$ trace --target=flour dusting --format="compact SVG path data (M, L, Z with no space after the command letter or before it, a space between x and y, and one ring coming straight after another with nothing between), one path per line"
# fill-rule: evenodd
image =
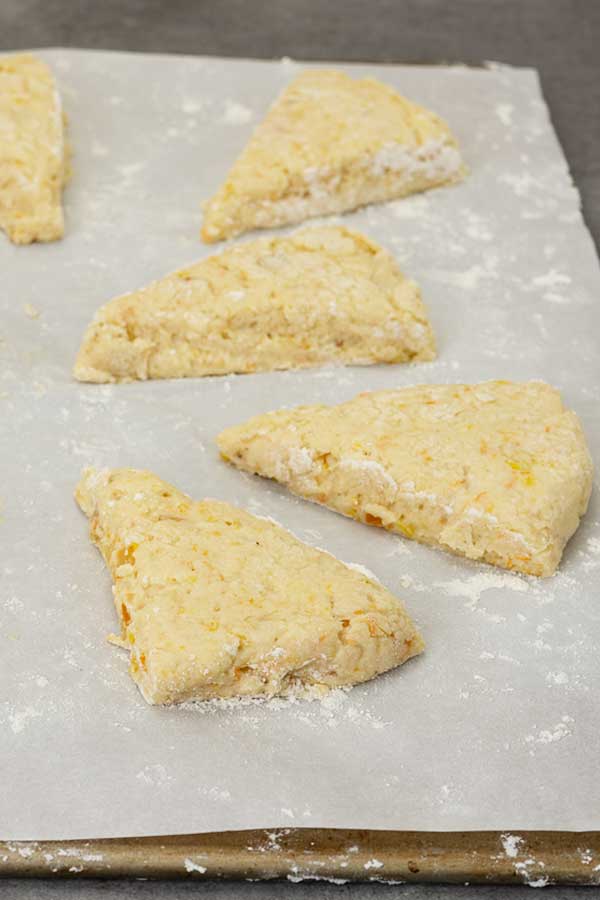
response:
M245 124L251 121L254 116L252 111L249 107L231 100L226 100L224 111L221 118L222 122L229 125L238 125Z
M191 873L196 872L202 874L206 873L207 868L195 862L189 858L184 859L184 864L186 872Z
M564 715L560 721L556 725L549 729L541 729L525 737L525 742L529 744L552 744L560 741L572 735L572 726L574 719L568 715Z
M513 835L505 832L500 838L505 855L510 858L516 858L520 852L520 848L523 843L523 838L517 835Z
M442 589L446 593L451 596L467 598L469 606L474 607L479 601L485 591L496 589L508 589L517 593L530 591L530 585L525 579L517 575L488 572L478 574L462 579L457 579L446 582L438 582L434 586Z

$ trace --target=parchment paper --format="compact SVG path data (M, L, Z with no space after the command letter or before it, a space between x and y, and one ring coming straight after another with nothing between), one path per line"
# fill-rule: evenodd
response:
M226 425L283 404L341 401L365 390L423 382L542 378L556 385L581 417L596 459L600 440L598 343L600 275L593 247L533 70L343 66L355 74L378 76L450 120L472 173L464 184L350 215L344 220L385 244L422 288L439 343L439 361L415 367L353 368L101 387L74 383L69 372L85 326L103 301L214 251L199 244L200 201L212 193L275 94L301 67L291 62L257 62L56 50L41 53L57 73L69 121L74 174L65 194L67 234L59 243L16 248L1 238L1 455L2 772L0 836L13 839L58 839L174 833L258 827L311 826L415 829L600 828L599 734L600 546L597 495L555 578L539 582L455 559L294 499L268 482L243 475L218 460L213 437ZM126 655L104 641L115 625L110 579L71 496L81 468L88 465L147 467L197 498L214 495L279 520L303 539L368 568L405 600L429 645L424 656L349 693L336 692L325 702L251 704L199 710L149 708L126 672Z

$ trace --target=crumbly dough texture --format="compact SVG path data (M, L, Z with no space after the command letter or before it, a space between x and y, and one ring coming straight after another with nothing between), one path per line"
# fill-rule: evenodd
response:
M340 213L461 180L466 172L455 139L443 119L403 97L391 87L371 78L356 80L337 70L307 70L300 74L280 95L231 169L221 189L206 203L202 237L205 242L219 241L256 228L269 228L303 221L309 217Z
M121 623L123 645L130 650L130 672L148 703L167 704L186 700L286 694L299 686L329 688L365 681L423 651L423 641L401 603L381 585L322 551L309 547L273 521L258 518L228 504L213 500L195 502L151 473L129 469L96 471L87 469L75 493L79 504L91 521L91 537L102 552L114 580L114 600Z
M547 576L555 572L566 544L586 510L592 485L592 463L577 415L563 407L559 393L543 382L516 383L492 381L473 385L427 385L361 394L340 406L308 406L261 415L221 433L217 441L224 458L244 470L276 479L298 494L357 519L464 556L527 574Z
M136 292L117 298L101 308L86 332L73 373L81 381L109 382L151 378L170 378L312 366L324 363L368 364L430 360L436 355L432 331L416 284L404 276L389 253L360 234L338 227L313 227L281 238L267 237L242 244L176 272Z
M15 244L28 244L35 241L55 241L64 235L64 223L61 202L62 189L67 177L68 162L64 134L64 120L59 94L53 77L48 67L33 56L25 54L0 57L0 226Z

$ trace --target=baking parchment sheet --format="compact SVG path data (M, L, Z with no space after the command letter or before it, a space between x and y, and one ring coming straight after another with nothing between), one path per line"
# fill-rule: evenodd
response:
M414 367L345 368L114 386L77 385L69 373L85 326L102 302L216 250L199 244L200 201L211 194L274 96L300 68L300 64L54 50L41 52L59 79L73 148L73 177L65 193L67 232L63 242L19 248L0 238L1 364L1 713L2 772L0 834L5 839L59 839L299 826L441 830L492 829L599 829L600 528L597 493L556 577L540 582L456 559L293 498L269 482L246 476L219 461L213 437L225 426L281 405L343 401L360 391L426 382L542 378L556 385L581 417L596 460L600 441L599 268L536 77L532 70L343 65L353 75L375 75L447 118L461 143L471 174L464 184L359 212L343 219L385 245L422 288L439 344L439 360ZM87 465L147 467L197 498L212 495L274 517L308 542L368 568L405 601L428 641L424 656L349 693L335 692L324 702L210 705L199 709L149 708L128 676L126 655L104 641L116 625L108 573L88 538L88 524L71 497L81 469Z

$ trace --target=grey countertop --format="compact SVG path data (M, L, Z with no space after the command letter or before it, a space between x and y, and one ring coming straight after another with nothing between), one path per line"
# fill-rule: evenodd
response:
M582 197L585 218L598 244L600 240L600 73L598 48L600 37L600 4L592 0L364 0L176 0L105 0L101 4L90 0L0 0L0 51L47 46L57 46L270 58L285 56L307 59L417 63L454 62L477 64L490 60L538 68L552 117ZM0 881L0 895L18 900L61 897L68 900L164 898L168 900L209 896L215 900L284 898L393 898L492 898L529 896L530 888L478 887L288 884L250 884L182 882L20 881ZM546 896L562 900L584 893L585 888L547 888Z
M61 882L41 881L18 882L13 879L0 883L0 896L16 900L192 900L278 900L527 900L532 897L532 887L482 886L408 885L357 884L340 886L322 883L293 884L277 882L266 883L204 882L107 882L98 880ZM586 900L593 888L554 887L544 889L543 900Z

